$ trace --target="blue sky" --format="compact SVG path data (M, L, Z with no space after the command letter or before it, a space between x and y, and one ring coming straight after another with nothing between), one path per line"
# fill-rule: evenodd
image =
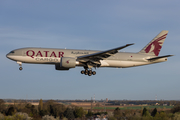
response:
M107 98L113 100L120 100L124 99L133 100L154 100L156 95L158 100L180 100L180 94L179 96L180 87L179 70L180 64L179 60L180 30L180 17L179 15L180 9L179 5L180 1L176 0L172 2L167 0L151 1L147 1L141 0L137 1L101 0L95 0L87 1L83 0L71 1L65 1L53 0L55 1L41 0L38 1L34 0L29 1L17 0L8 0L4 1L0 1L0 57L1 61L0 68L0 98L31 99L91 99L95 93L96 99L103 99ZM168 36L159 55L165 55L172 54L176 56L169 58L167 62L144 66L139 67L119 69L113 68L100 68L96 70L97 74L91 77L79 74L82 68L78 67L67 71L56 71L54 65L45 65L23 64L23 71L18 70L19 67L17 63L6 58L7 53L14 49L25 47L39 47L77 49L105 50L131 43L135 43L136 44L122 50L124 52L138 52L162 30L169 30Z

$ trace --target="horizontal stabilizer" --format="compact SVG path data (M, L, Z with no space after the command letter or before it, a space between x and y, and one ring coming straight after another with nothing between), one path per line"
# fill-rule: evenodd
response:
M162 58L174 56L172 55L164 55L166 56L161 56L148 59L146 60L152 61L157 60Z

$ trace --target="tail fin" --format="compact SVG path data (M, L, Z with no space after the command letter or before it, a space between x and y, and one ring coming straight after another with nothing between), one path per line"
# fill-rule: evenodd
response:
M164 30L162 31L150 42L138 53L145 54L146 54L158 56L163 44L168 33L168 31Z

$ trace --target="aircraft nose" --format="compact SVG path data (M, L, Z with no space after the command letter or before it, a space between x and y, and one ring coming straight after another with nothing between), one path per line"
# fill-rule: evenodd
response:
M12 55L11 56L9 52L7 55L6 53L6 57L9 59L11 59Z
M10 52L7 54L6 53L6 57L12 60L15 59L13 58L15 54L14 53L16 52L12 51Z
M9 58L9 54L10 53L6 54L6 57Z

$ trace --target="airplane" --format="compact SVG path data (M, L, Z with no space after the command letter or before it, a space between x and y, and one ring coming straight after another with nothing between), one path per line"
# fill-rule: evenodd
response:
M121 68L125 68L139 66L152 64L167 61L167 57L170 57L174 55L170 55L158 56L166 37L169 31L163 30L141 50L140 51L136 53L124 52L120 52L118 51L129 46L134 45L132 44L127 44L123 46L103 51L88 50L66 49L41 48L33 48L33 47L17 49L13 50L6 55L6 57L12 60L17 62L19 65L19 70L22 70L22 63L43 64L50 64L55 65L55 69L58 70L68 70L77 66L84 67L84 70L81 71L81 74L84 74L89 76L97 74L96 73L96 71L92 71L92 68L106 67Z

